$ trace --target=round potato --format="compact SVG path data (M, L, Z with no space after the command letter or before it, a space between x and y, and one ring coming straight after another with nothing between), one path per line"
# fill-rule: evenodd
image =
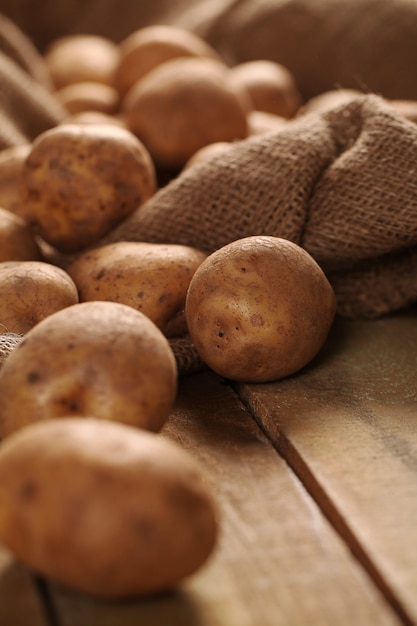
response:
M126 129L110 124L98 125L62 124L39 135L35 141L23 167L21 183L21 202L28 207L32 228L47 242L60 251L66 253L77 252L95 243L154 193L156 189L156 177L154 165L148 152L139 139Z
M102 300L118 302L128 305L144 313L164 332L169 322L184 309L186 294L192 275L207 255L199 250L183 245L120 241L99 247L83 253L65 269L77 285L80 301Z
M196 271L190 283L185 310L189 332L196 348L204 362L220 375L231 380L250 382L265 382L280 379L297 371L310 362L323 345L332 324L335 313L335 298L333 290L321 268L305 250L285 239L263 236L253 236L234 241L208 256Z
M188 159L183 168L183 169L187 169L192 166L216 157L223 157L231 146L232 144L231 142L219 141L204 146L198 150Z
M121 105L121 112L127 126L146 146L156 164L167 169L181 169L189 158L200 148L211 143L246 138L248 129L246 115L250 105L240 90L231 87L228 68L220 62L211 59L195 58L181 58L166 62L151 71L128 92Z
M127 305L111 302L84 302L68 307L49 316L29 331L22 342L8 358L2 369L0 379L0 395L2 399L0 410L0 435L4 436L30 423L57 417L93 415L98 418L117 421L154 431L161 429L169 414L176 396L177 378L176 361L167 339L150 319Z
M145 74L163 63L176 58L191 57L206 57L220 60L218 53L207 43L197 35L187 30L176 26L158 24L139 28L126 37L119 45L120 58L114 74L114 84L121 96L125 95L133 85L143 78Z
M97 82L89 82L85 81L68 85L61 88L55 92L55 96L71 115L84 111L93 110L99 111L113 116L117 111L119 106L119 96L116 90L112 86Z
M72 34L55 39L49 46L44 55L44 61L53 83L57 89L73 83L85 81L92 81L112 85L114 73L119 61L120 54L118 45L105 37L88 34Z
M270 113L285 118L290 118L294 116L301 104L302 99L293 76L287 68L276 62L269 60L255 60L240 63L230 69L230 80L237 87L247 91L249 95L254 109Z
M63 124L113 124L120 127L125 127L123 120L116 115L105 113L101 111L93 110L84 110L77 113L71 114L64 120Z
M253 110L248 113L247 119L248 125L248 135L259 135L279 131L287 127L288 123L288 119L274 114L263 111Z
M25 207L21 205L20 192L21 178L23 169L23 165L31 149L31 144L23 144L10 147L0 151L0 206L26 219Z
M72 279L63 269L42 261L13 261L0 263L0 325L9 332L24 334L46 317L79 301L77 289Z
M7 210L0 208L0 263L3 262L13 260L19 261L42 260L42 255L41 250L28 224L19 216Z
M2 443L0 453L0 539L21 561L35 571L65 586L104 598L122 598L159 592L173 587L192 574L205 563L215 547L218 533L218 517L215 502L197 462L182 448L162 436L134 429L125 425L101 421L94 418L79 418L69 417L31 425L12 435Z

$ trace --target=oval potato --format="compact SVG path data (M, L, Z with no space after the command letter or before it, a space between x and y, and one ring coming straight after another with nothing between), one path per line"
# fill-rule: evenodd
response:
M181 169L189 158L200 148L211 143L245 138L248 132L246 116L250 107L248 101L240 90L233 88L229 79L229 69L221 62L205 58L180 58L164 63L151 71L140 81L133 86L121 103L121 111L127 127L145 144L157 166L172 170Z
M42 261L7 261L0 263L0 325L9 332L24 334L50 315L73 304L77 304L79 300L77 288L71 278L64 269L58 267Z
M285 118L292 118L296 113L301 105L302 99L293 75L285 66L271 60L258 59L237 64L230 69L230 78L233 85L247 92L255 110L267 112Z
M117 112L119 105L119 96L116 90L112 86L97 82L88 81L69 84L61 88L55 92L55 96L70 114L76 114L85 111L97 111L111 115Z
M33 422L64 416L81 416L90 415L106 420L113 420L154 431L160 430L168 417L176 396L177 382L176 361L167 339L150 319L127 305L111 302L84 302L68 307L49 316L29 331L20 345L11 353L2 369L0 377L0 436L4 436Z
M68 253L79 251L95 243L151 196L156 191L156 177L154 165L148 152L139 139L126 129L111 124L62 124L39 135L35 141L23 167L21 190L22 203L28 206L32 227L43 239L61 252Z
M1 444L0 455L0 539L20 560L35 571L67 587L105 598L122 598L153 593L169 589L193 573L205 563L215 547L218 531L217 511L213 497L194 458L178 445L160 436L119 424L88 418L69 417L31 425L12 435Z
M157 24L143 27L132 32L120 42L119 47L120 57L114 75L114 85L122 97L129 91L131 87L144 77L147 73L163 63L176 58L191 57L205 57L220 60L218 53L206 42L196 34L188 30L172 25Z
M65 269L77 285L80 301L101 300L119 302L130 306L140 311L148 317L164 332L169 322L184 309L186 294L191 278L197 268L207 255L199 250L183 245L122 241L97 247L82 254Z
M21 178L23 170L23 165L31 149L31 144L20 144L22 145L11 146L0 151L0 206L26 219L27 215L25 211L25 207L21 205L20 192Z
M97 35L80 33L62 36L51 42L44 54L44 62L54 85L58 89L67 85L84 81L92 81L112 85L114 73L119 61L119 47L116 43L105 37Z
M307 252L296 244L281 238L264 236L254 236L237 240L217 250L204 260L191 279L186 301L185 313L190 336L203 361L221 376L232 380L248 382L268 382L288 376L305 366L318 352L326 339L335 315L335 298L333 290L321 268Z
M0 262L16 260L17 261L42 260L42 256L41 249L36 240L29 226L23 218L5 209L0 208Z

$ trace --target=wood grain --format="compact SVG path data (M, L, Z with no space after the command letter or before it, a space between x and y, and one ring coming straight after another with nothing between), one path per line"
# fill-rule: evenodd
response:
M289 464L387 596L405 623L417 625L417 317L412 313L374 321L338 321L322 353L308 368L293 377L269 385L238 385L238 392Z
M207 565L175 591L151 598L137 599L126 602L104 602L51 585L50 589L60 626L239 626L352 626L399 626L400 622L390 607L283 459L278 454L229 386L207 371L183 380L176 407L163 433L180 444L198 459L215 494L221 517L221 535L217 549Z

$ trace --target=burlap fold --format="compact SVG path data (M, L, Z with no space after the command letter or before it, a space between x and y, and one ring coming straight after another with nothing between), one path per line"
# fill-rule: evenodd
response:
M328 112L307 115L291 122L285 129L274 133L237 142L222 159L216 158L185 171L160 191L107 237L105 241L134 240L183 243L211 252L235 239L256 234L274 235L292 240L307 249L331 278L335 289L340 315L374 317L405 307L417 299L417 126L397 114L387 102L377 96L361 96Z
M41 57L23 33L6 18L0 15L0 149L30 142L40 133L54 126L62 121L67 113L61 105L53 96L49 89L49 77Z

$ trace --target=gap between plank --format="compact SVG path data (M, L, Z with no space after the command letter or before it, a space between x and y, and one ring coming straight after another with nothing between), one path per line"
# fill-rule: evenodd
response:
M38 576L34 576L34 582L40 596L47 623L51 626L60 626L60 622L50 593L48 585L44 579Z
M277 441L273 440L254 410L250 401L242 398L236 385L231 383L232 388L239 399L280 456L284 459L323 514L327 520L346 544L353 555L396 613L405 626L417 626L415 621L397 597L395 593L383 576L347 522L344 516L337 508L308 465L288 438L280 431Z

